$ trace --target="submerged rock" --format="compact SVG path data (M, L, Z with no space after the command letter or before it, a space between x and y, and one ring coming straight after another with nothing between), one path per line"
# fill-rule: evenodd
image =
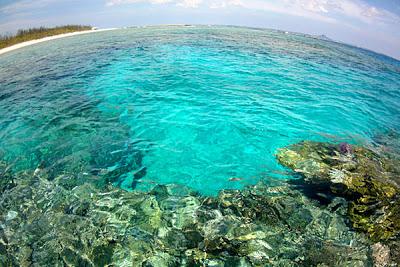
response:
M333 194L346 197L349 201L348 214L354 227L367 232L372 239L377 241L398 238L400 233L400 189L397 182L400 176L397 168L400 162L393 158L364 147L345 144L338 145L327 143L305 141L279 150L276 156L281 164L303 175L305 181L312 185L320 187L325 184Z
M342 142L339 146L340 152L345 155L348 155L352 153L352 149L351 145L345 142L343 144Z
M371 246L373 252L372 253L373 260L376 267L382 267L389 266L390 262L390 251L389 247L380 243L377 243Z
M1 161L0 162L0 193L4 192L4 191L13 187L14 185L15 187L14 178L11 173L11 169L5 162Z
M7 266L57 266L61 265L80 266L286 266L348 266L369 265L371 257L368 241L363 234L352 231L347 225L341 209L347 209L347 203L337 198L331 206L322 206L285 183L270 186L259 184L241 191L233 190L222 191L217 197L201 197L187 190L178 190L176 186L159 186L151 192L127 192L111 186L101 189L88 183L67 188L56 183L64 179L49 180L33 175L23 174L23 179L16 179L16 186L5 191L0 197L0 266Z

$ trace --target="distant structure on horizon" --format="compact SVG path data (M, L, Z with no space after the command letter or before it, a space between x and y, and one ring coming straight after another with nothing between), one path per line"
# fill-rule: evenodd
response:
M334 41L332 39L323 34L324 35L320 35L314 36L314 37L321 40L332 41Z

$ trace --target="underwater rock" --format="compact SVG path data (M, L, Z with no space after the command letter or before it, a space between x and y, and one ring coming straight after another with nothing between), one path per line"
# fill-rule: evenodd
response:
M382 267L389 266L390 256L390 251L389 247L380 243L377 243L371 246L371 247L373 251L372 254L373 259L375 267Z
M14 219L18 216L18 212L14 211L9 211L6 216L5 219L7 221L13 220Z
M10 166L8 166L5 162L1 161L0 162L0 193L4 192L6 190L11 188L16 185L15 184L11 173Z
M323 206L294 189L288 183L281 183L271 186L261 183L242 190L224 190L216 197L202 197L185 188L180 189L176 186L157 186L152 192L127 192L111 186L103 188L87 183L71 187L60 185L65 177L50 181L45 178L24 173L17 175L15 187L6 190L0 197L0 265L11 266L58 266L62 265L77 266L298 266L318 265L323 266L346 266L369 265L371 258L368 241L363 234L352 231L346 224L341 200L334 200L331 206Z
M306 182L316 187L326 184L333 194L343 196L350 200L348 214L354 227L368 233L373 240L386 240L398 237L400 233L400 188L396 182L399 178L400 174L394 166L398 166L400 162L367 148L359 146L351 146L343 143L339 145L334 144L308 141L303 142L280 149L276 155L279 162L283 165L290 168L296 172L302 174Z
M352 148L350 144L343 142L345 143L340 143L339 148L340 152L345 155L348 155L352 153Z

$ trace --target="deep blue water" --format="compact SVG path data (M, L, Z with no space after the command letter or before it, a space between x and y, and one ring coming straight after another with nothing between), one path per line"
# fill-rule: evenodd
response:
M357 48L298 34L260 29L197 26L193 27L156 27L124 29L65 38L31 46L0 56L0 157L13 165L15 171L40 168L49 169L53 179L61 174L74 174L84 178L93 175L104 177L115 184L129 190L147 190L158 184L178 183L186 185L205 194L213 194L224 188L240 188L270 176L284 178L291 178L274 158L275 151L280 147L306 139L371 143L375 134L400 128L400 63L390 58Z

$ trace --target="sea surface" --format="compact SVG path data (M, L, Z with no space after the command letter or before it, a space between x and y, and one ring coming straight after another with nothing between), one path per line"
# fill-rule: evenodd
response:
M0 56L0 158L12 166L13 171L47 169L51 180L62 174L75 174L82 178L94 176L127 190L149 190L158 184L174 184L185 185L204 195L215 195L220 189L239 189L267 178L292 179L293 175L277 163L274 155L278 148L304 140L314 140L370 144L374 142L374 136L383 132L400 130L400 62L388 57L354 47L305 35L264 29L211 26L167 26L161 27L130 28L71 37L34 45Z

